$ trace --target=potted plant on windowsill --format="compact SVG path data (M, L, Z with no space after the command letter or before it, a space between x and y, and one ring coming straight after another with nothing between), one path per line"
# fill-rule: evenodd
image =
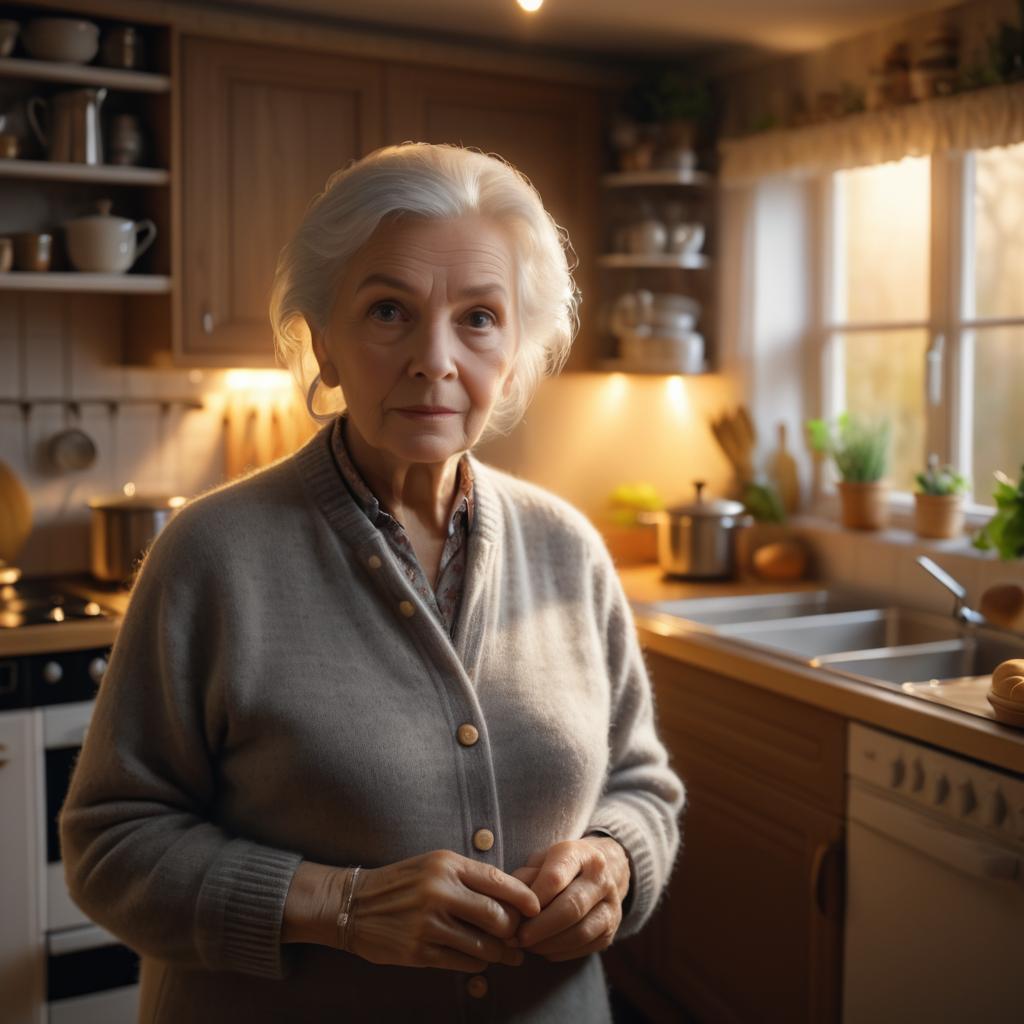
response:
M1001 560L1009 561L1024 558L1024 466L1022 466L1020 480L1016 485L1005 473L996 472L996 487L993 493L996 511L974 539L974 546L981 550L995 550Z
M919 489L915 494L915 529L918 537L948 539L962 534L964 521L963 498L968 489L967 481L950 465L940 467L938 456L933 454L929 456L927 470L916 475L915 479Z
M890 433L890 422L886 419L871 423L842 412L833 425L821 419L809 421L807 425L812 449L833 459L840 476L839 489L842 526L852 529L869 530L883 529L888 520L888 484L885 478L888 465Z

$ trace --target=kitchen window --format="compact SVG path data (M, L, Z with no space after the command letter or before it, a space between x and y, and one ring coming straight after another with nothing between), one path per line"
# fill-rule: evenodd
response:
M870 417L889 416L893 430L891 477L895 490L909 492L930 451L955 464L971 482L975 505L990 505L994 470L1001 469L1016 480L1024 454L1024 402L1014 392L1024 373L1024 144L1020 145L924 157L831 173L822 179L823 317L819 348L824 414L831 417L844 409Z

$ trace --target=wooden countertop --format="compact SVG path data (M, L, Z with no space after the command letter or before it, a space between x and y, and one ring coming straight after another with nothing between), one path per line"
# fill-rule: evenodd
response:
M669 624L663 618L636 613L637 626L642 645L679 661L698 666L822 709L1018 773L1024 773L1024 731L884 688L848 680L765 653L751 651L725 638ZM623 586L630 600L638 603L694 598L815 589L827 585L818 581L784 586L748 581L717 583L687 583L663 581L656 566L620 569Z

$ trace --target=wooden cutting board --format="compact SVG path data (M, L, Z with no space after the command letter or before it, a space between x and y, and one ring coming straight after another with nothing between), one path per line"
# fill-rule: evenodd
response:
M995 721L996 717L987 699L992 679L991 675L984 675L941 681L922 682L914 683L908 682L901 685L904 692Z

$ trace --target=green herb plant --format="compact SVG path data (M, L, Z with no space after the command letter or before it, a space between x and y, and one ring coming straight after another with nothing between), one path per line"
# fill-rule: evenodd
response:
M993 495L997 511L978 533L973 542L975 547L982 550L996 550L1001 560L1008 561L1024 557L1024 466L1022 466L1020 482L1015 485L1005 473L995 472L996 485Z
M807 427L812 448L833 460L843 482L875 482L883 479L887 471L891 428L887 419L872 422L860 419L848 413L841 413L832 424L822 419L808 420Z
M937 454L933 454L929 456L927 469L914 477L921 494L940 496L949 496L966 494L969 488L967 480L951 465L940 466Z

